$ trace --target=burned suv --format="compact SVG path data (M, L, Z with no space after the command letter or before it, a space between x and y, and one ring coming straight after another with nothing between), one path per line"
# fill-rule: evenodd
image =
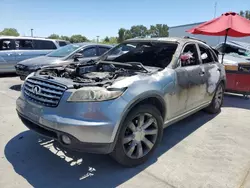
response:
M32 130L58 141L63 146L70 149L94 153L109 154L122 165L131 166L139 165L148 159L161 140L164 128L202 109L210 113L219 113L222 104L225 85L225 71L223 65L218 62L218 58L211 47L200 41L189 38L155 38L143 39L137 38L128 40L118 45L107 52L98 59L83 63L76 63L65 66L53 66L42 69L28 76L23 84L21 94L16 103L17 113L25 125Z

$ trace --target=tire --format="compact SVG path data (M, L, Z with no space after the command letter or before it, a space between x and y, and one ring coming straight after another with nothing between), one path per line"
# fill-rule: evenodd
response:
M220 83L217 87L213 98L210 104L206 109L205 107L205 111L211 114L216 114L220 112L222 104L223 104L224 96L225 87L223 83Z
M160 142L162 138L163 130L163 119L159 110L152 105L140 105L131 110L131 111L127 116L122 124L120 125L121 127L115 147L111 155L117 162L124 166L129 167L133 167L141 164L148 160L148 159L152 154Z

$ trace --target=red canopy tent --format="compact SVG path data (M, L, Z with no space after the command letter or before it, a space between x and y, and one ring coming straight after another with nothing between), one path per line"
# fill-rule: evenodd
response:
M225 36L225 42L226 44L227 36L237 37L241 37L250 36L250 20L247 19L241 16L234 12L228 12L226 13L221 15L221 16L199 25L186 31L192 34L197 34L213 36ZM223 57L222 55L222 59L223 61Z
M234 12L228 12L224 14L223 14L219 17L211 20L191 29L186 32L188 32L192 34L197 34L215 36L225 36L225 42L226 44L227 36L236 37L241 37L250 36L250 20L247 19L241 16ZM250 94L250 75L249 73L245 74L245 73L241 75L241 79L239 75L232 75L228 73L227 76L228 83L228 87L232 91L238 91L242 92L246 94ZM223 64L224 53L222 56L222 62Z
M241 16L234 12L228 12L226 13L221 15L220 17L213 19L187 31L188 32L192 34L197 34L215 36L224 36L241 37L250 36L250 20L247 19Z

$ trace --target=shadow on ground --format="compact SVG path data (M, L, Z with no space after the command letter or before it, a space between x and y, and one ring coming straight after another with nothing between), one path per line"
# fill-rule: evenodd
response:
M165 153L167 155L168 150L169 150L200 127L215 117L214 115L208 115L204 112L200 112L184 120L165 129L163 141L149 161L141 166L134 168L124 168L116 163L107 155L99 155L83 153L67 152L62 151L56 142L45 139L30 131L23 132L11 139L7 144L5 148L5 155L8 161L12 164L15 171L26 179L33 187L40 188L44 187L48 188L65 187L116 187L127 181L157 161L158 157Z
M0 73L0 78L9 77L16 77L19 76L15 73Z
M21 84L16 84L18 85L14 85L9 88L9 89L17 91L21 91Z
M223 107L227 107L238 108L246 109L250 110L250 99L245 99L242 95L230 94L225 94L224 97L224 102Z

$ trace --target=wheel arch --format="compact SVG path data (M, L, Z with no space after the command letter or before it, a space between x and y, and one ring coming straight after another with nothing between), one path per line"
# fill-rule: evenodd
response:
M131 104L129 106L123 114L122 118L119 123L118 128L115 134L114 141L112 144L110 151L111 150L112 152L114 148L118 139L119 134L123 123L125 120L125 119L127 116L131 111L133 109L140 105L145 104L152 104L156 106L156 107L159 111L160 112L163 119L164 120L166 115L166 111L167 111L165 102L163 98L160 94L151 94L143 97L139 97Z

